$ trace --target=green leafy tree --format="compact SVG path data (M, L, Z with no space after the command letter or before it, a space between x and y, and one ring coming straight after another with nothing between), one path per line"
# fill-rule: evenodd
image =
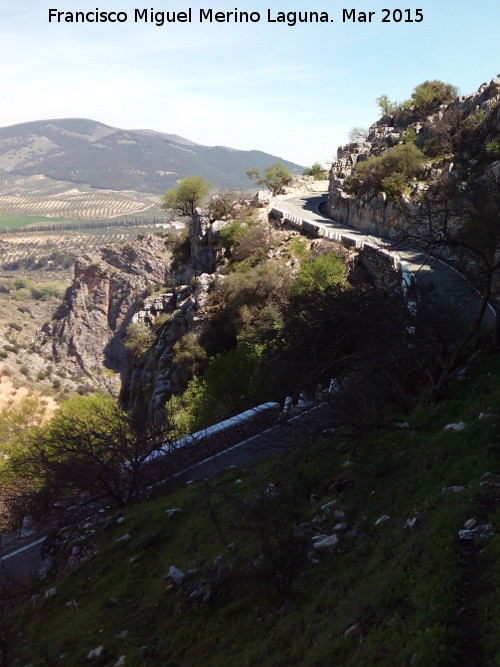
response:
M195 208L201 205L211 189L211 185L200 177L196 176L188 176L180 181L178 185L175 189L169 189L162 198L162 209L175 212L182 216L192 216Z
M276 162L262 170L256 169L250 169L246 172L249 179L254 181L259 185L263 185L270 190L273 196L274 196L282 192L284 186L291 182L292 178L292 175L282 163Z
M10 480L13 495L10 500L14 506L20 504L29 509L29 502L36 511L54 502L71 503L103 501L116 506L128 504L136 497L143 481L144 461L150 454L168 441L168 428L147 426L136 430L131 415L119 407L113 399L97 395L77 397L65 402L49 422L34 428L25 434L22 447L16 446L2 471L2 488L6 488L5 479Z
M322 166L320 162L315 162L312 166L304 169L303 174L305 175L312 176L316 180L322 180L326 178L326 173Z

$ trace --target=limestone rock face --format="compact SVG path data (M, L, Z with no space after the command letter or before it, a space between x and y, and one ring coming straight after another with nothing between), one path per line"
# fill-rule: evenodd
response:
M192 270L195 275L202 273L212 273L215 269L218 254L217 239L217 233L226 223L211 222L208 216L200 209L195 209L189 229L189 235L191 246L191 258L189 263Z
M358 163L381 153L401 141L406 129L414 129L418 145L422 146L431 135L431 129L439 120L452 123L457 114L463 119L468 119L479 111L485 115L486 121L483 131L484 144L496 140L500 131L500 79L494 79L489 83L484 83L476 93L456 99L448 105L443 105L432 115L424 119L412 109L400 109L392 116L384 116L371 127L366 141L338 147L337 160L333 163L330 173L328 206L329 214L336 220L367 232L398 240L404 237L408 231L417 236L423 234L426 227L419 220L419 208L433 203L426 201L428 177L438 177L446 172L451 181L462 182L468 179L468 169L474 166L470 155L458 154L452 162L435 166L428 163L426 181L413 184L408 195L400 197L397 202L389 201L383 193L372 192L356 198L345 191L344 186L345 179L350 176ZM500 172L500 161L489 166L488 172L498 179Z
M76 260L73 284L67 291L64 302L52 319L38 335L40 353L60 365L89 378L99 387L107 389L116 396L120 388L120 375L126 364L126 351L123 344L125 330L140 306L149 286L156 287L163 285L170 276L169 257L163 238L156 236L141 237L124 247L103 248L95 254L81 256Z
M203 309L207 295L216 279L216 275L202 274L192 279L190 285L180 285L175 288L175 294L167 303L166 313L170 316L160 330L157 340L144 358L134 363L129 363L126 370L122 375L122 386L121 401L139 417L148 416L153 419L161 418L166 400L180 392L185 388L177 366L174 362L174 344L187 333L197 334L203 320ZM158 303L154 299L145 301L143 308L133 319L154 322L155 316L151 308L145 309L147 304ZM170 295L162 295L166 298Z

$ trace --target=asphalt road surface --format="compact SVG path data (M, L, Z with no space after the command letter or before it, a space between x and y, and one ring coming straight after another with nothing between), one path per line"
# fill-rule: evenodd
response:
M472 320L476 317L480 302L479 295L461 274L443 261L421 250L400 245L388 240L361 232L322 215L318 211L320 205L326 201L325 196L312 196L307 194L281 199L277 207L326 229L333 229L357 238L361 241L368 242L378 245L398 254L402 260L406 262L411 273L419 285L429 290L429 296L439 309L445 310L449 309L457 311L467 319ZM493 307L489 305L482 320L482 325L492 331L495 327L496 315Z
M294 447L298 449L303 448L310 438L318 434L327 423L328 407L319 405L308 408L300 414L291 417L286 424L279 424L214 455L155 485L166 489L171 482L175 485L210 478L232 466L246 466L260 459L293 451ZM47 535L54 527L45 528L41 525L32 537L22 539L17 534L7 538L0 553L0 586L10 589L19 588L29 580L30 576L36 575L41 562L40 551Z

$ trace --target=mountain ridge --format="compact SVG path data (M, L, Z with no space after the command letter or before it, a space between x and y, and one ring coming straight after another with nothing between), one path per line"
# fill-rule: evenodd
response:
M130 190L160 194L170 187L175 186L178 180L194 173L211 182L215 187L248 188L247 169L264 167L275 161L281 161L293 173L302 173L302 166L258 150L245 151L223 146L205 146L178 135L149 130L130 130L114 127L94 120L81 118L63 118L31 121L0 128L0 178L4 175L17 175L21 176L42 175L53 179L88 185L101 189Z

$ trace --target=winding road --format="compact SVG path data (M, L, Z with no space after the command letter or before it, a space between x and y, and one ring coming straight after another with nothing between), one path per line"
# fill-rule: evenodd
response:
M407 269L420 285L428 287L434 295L435 303L451 304L467 317L473 318L479 303L479 297L459 272L441 260L417 249L402 247L386 239L366 234L324 216L319 212L321 204L325 202L325 197L307 193L281 199L274 209L295 218L295 222L306 221L319 229L332 230L354 238L358 244L369 243L397 254ZM321 405L291 419L286 425L278 425L192 466L177 477L177 481L187 481L193 478L209 478L228 467L245 465L254 460L290 449L295 444L300 444L307 430L321 425ZM43 530L29 541L13 537L7 540L0 554L0 583L19 587L40 562L40 549L45 537ZM485 313L482 323L487 329L494 329L496 316L494 309L490 304Z
M474 320L477 314L481 298L464 276L444 261L421 250L397 244L389 240L367 234L322 215L320 211L321 204L325 203L327 197L305 193L303 194L284 198L275 206L275 210L287 213L294 217L310 223L321 230L332 230L355 238L358 244L369 243L394 253L402 260L404 266L421 287L428 289L435 303L443 309L452 307L454 311L458 310L466 320ZM496 313L490 303L482 319L482 325L489 330L495 329Z

